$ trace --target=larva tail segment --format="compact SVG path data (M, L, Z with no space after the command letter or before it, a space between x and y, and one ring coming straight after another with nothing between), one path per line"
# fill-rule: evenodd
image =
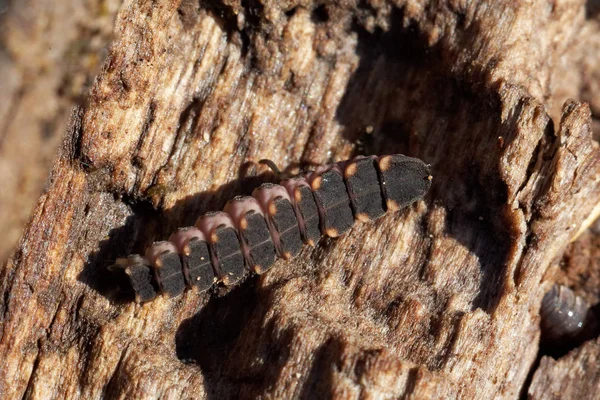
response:
M351 229L355 220L364 221L379 219L386 211L401 209L424 197L431 185L432 178L429 166L419 159L398 155L359 157L352 160L319 167L305 177L299 176L283 180L280 185L266 183L255 189L252 196L238 196L228 202L222 212L210 212L198 218L195 226L182 228L173 234L167 242L156 242L147 249L144 257L134 255L120 259L110 268L124 271L129 278L137 302L145 302L153 299L160 293L169 297L177 296L187 288L203 292L219 281L226 285L233 285L240 281L248 271L260 274L271 269L277 257L288 259L298 256L303 244L315 245L322 236L336 237ZM280 174L273 162L263 162Z
M133 290L135 294L135 301L139 303L146 302L154 299L159 292L158 286L153 277L153 276L149 261L138 255L134 254L124 258L117 259L115 264L110 266L109 270L114 271L119 270L123 271L128 278Z

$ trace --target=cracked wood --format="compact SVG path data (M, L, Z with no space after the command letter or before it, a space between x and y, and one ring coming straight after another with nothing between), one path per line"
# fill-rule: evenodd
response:
M515 398L524 392L538 393L539 375L527 386L539 350L539 302L552 283L547 271L600 199L600 153L592 137L595 75L588 68L593 59L571 44L591 39L597 32L597 14L586 13L584 1L538 2L392 2L340 3L253 1L153 1L125 0L114 22L114 39L82 107L75 111L49 180L18 245L0 274L0 357L7 365L0 374L0 394L6 398L84 397L309 398L321 393L336 398L382 397ZM105 267L118 256L143 249L150 241L165 239L179 226L190 225L201 213L222 208L226 199L250 192L267 174L246 174L248 162L268 157L284 167L346 159L360 151L371 154L404 153L431 162L435 180L429 195L409 210L352 228L343 238L324 240L292 261L278 261L267 274L246 280L233 289L204 295L188 292L173 301L163 298L143 306L129 302ZM578 93L560 73L565 66L589 85ZM539 374L556 374L556 366L543 360Z

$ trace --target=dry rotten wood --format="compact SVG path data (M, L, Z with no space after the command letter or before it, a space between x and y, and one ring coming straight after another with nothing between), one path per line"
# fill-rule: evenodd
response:
M0 262L4 263L12 251L21 234L38 196L42 191L61 139L73 105L83 101L83 96L98 71L106 45L109 41L116 12L120 4L119 0L60 0L27 0L11 2L10 6L0 1L0 185L0 228L3 234L0 244Z
M598 339L587 343L557 361L545 355L541 360L540 364L536 371L528 391L528 398L533 399L590 399L597 398L597 394L600 389L600 374L598 357L600 350Z
M115 39L84 106L75 112L45 191L18 246L0 275L0 356L7 364L0 375L2 397L188 397L207 398L374 397L515 398L522 392L537 355L539 303L548 285L540 281L600 198L600 154L592 139L590 108L574 100L566 101L555 124L548 114L561 81L554 72L586 22L583 1L547 3L485 2L471 3L410 1L321 4L316 2L154 1L125 0L115 22ZM408 210L357 226L340 239L324 240L292 261L279 261L267 274L247 279L234 289L199 295L192 292L138 306L119 290L119 280L104 268L118 256L142 249L154 239L165 239L178 226L191 224L200 213L220 208L230 196L250 192L257 181L244 173L247 162L269 157L280 165L320 163L348 158L360 148L372 154L402 152L432 163L434 181L429 197Z
M578 398L576 399L597 398L598 384L597 360L598 354L598 335L600 331L598 324L599 312L598 313L600 277L600 237L598 229L600 221L596 223L576 241L569 245L561 261L552 265L547 272L546 281L555 281L578 297L577 301L585 307L591 307L582 327L576 335L557 341L542 342L539 357L540 361L532 374L533 379L528 391L529 397L535 399ZM553 328L548 335L542 332L542 338L561 332Z

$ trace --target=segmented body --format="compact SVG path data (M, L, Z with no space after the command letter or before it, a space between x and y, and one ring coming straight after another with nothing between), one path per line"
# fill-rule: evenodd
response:
M428 166L419 159L398 155L379 157L363 157L322 167L306 175L284 180L279 185L267 183L254 190L252 196L239 196L229 201L222 212L212 212L201 216L193 227L181 228L166 241L155 243L148 248L144 256L134 255L118 260L114 267L122 268L129 278L138 302L150 301L160 292L170 297L180 295L187 287L205 291L218 281L226 285L236 284L248 270L260 274L270 269L277 257L287 259L297 256L304 244L315 245L322 235L337 237L351 228L355 220L365 221L379 218L387 211L398 210L422 198L430 188L432 178Z
M541 331L541 340L544 345L559 346L568 346L573 343L590 338L597 335L598 323L596 316L589 303L583 298L575 294L574 290L562 285L554 285L550 291L544 297L540 308L541 321L540 325Z

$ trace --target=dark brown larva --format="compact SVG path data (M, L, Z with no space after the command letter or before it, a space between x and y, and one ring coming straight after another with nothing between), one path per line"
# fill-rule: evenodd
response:
M200 217L194 227L181 228L166 241L155 243L148 248L144 256L134 255L118 260L112 269L118 268L127 274L138 302L151 301L159 292L171 297L181 294L186 287L204 291L218 281L226 285L236 284L248 270L260 274L270 269L277 257L287 259L297 256L304 244L315 245L322 235L337 237L351 228L355 220L365 221L379 218L388 210L399 210L422 198L429 190L432 179L429 166L418 159L397 154L379 157L363 157L322 167L311 173L282 181L280 185L266 183L254 190L252 196L239 196L229 201L222 212L209 213Z

